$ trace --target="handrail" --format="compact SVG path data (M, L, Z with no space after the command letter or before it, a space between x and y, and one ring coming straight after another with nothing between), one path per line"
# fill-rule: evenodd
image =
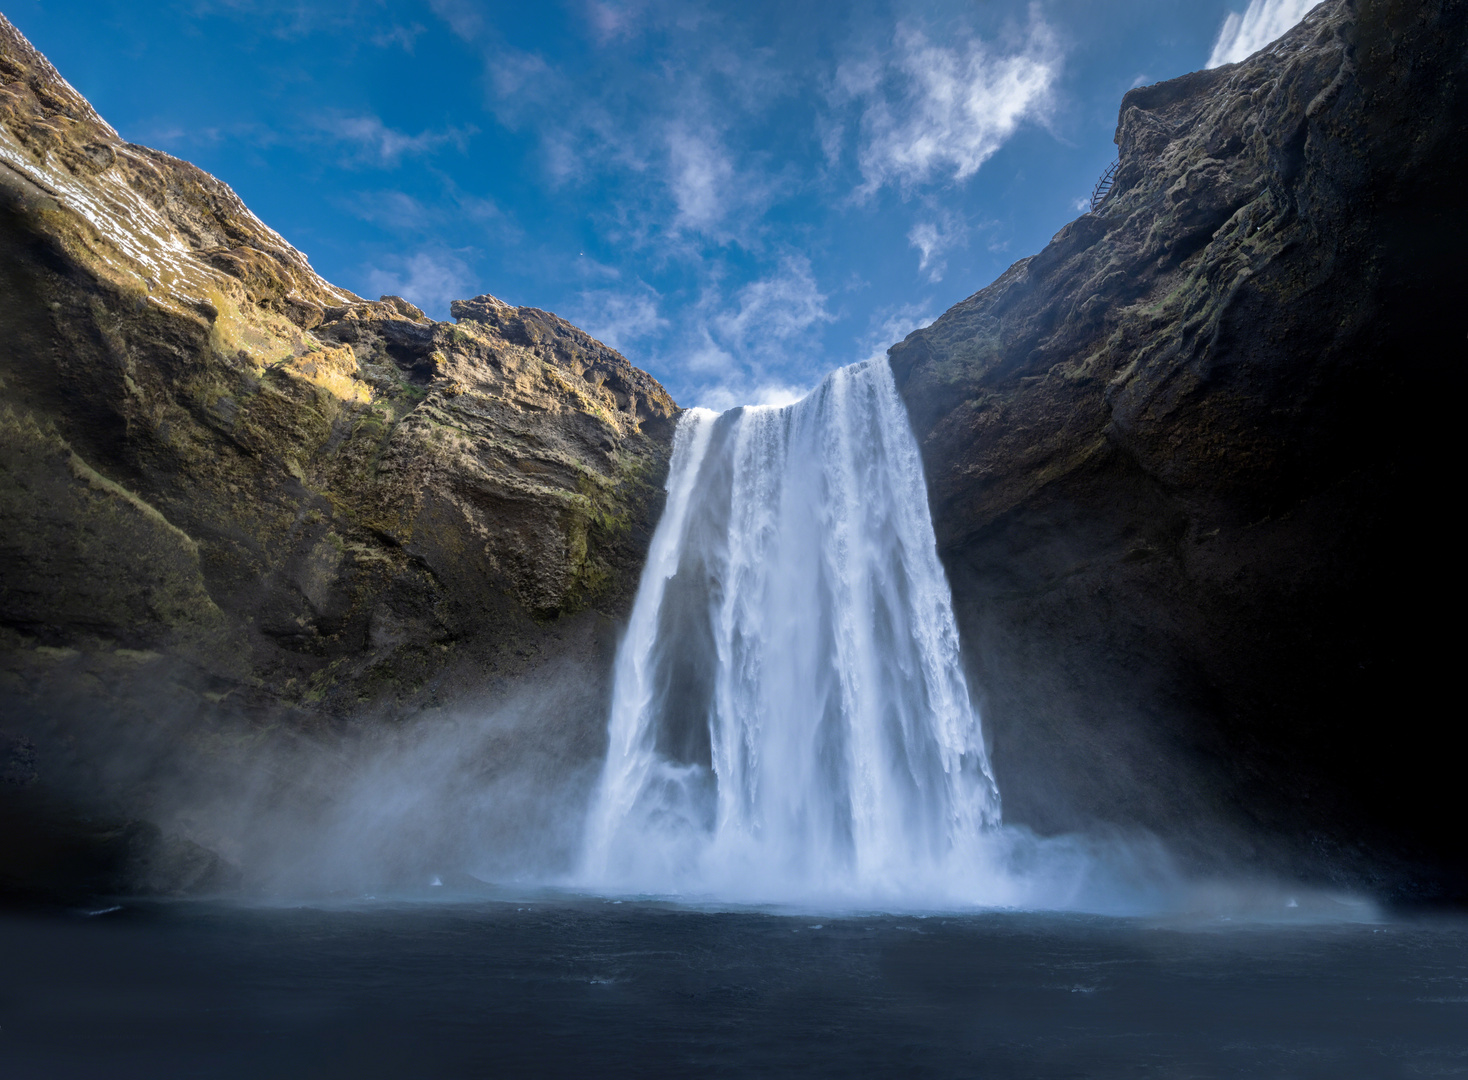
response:
M1095 212L1111 192L1119 166L1119 159L1110 164L1097 182L1093 189L1090 199L1089 212Z

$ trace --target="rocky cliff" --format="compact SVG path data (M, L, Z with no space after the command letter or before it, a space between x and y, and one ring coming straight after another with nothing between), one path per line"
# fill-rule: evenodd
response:
M935 521L993 748L1008 819L1055 831L1096 819L1159 830L1200 865L1283 866L1405 897L1468 897L1455 744L1456 530L1440 517L1454 502L1468 220L1468 6L1458 0L1329 0L1282 40L1241 63L1130 91L1120 106L1117 183L1100 207L1063 228L1048 247L889 352L926 459Z
M1242 63L1131 91L1120 108L1118 181L1105 203L889 355L924 451L934 517L1009 819L1049 833L1106 821L1161 832L1194 868L1282 870L1416 900L1467 896L1453 720L1455 533L1450 523L1464 283L1468 20L1462 0L1328 0L1285 39ZM453 720L446 705L551 683L557 707L528 709L512 741L490 734L462 767L463 742L404 744L405 768L476 789L538 747L532 788L595 766L615 619L627 608L656 513L676 408L652 378L555 316L482 297L454 305L455 325L432 322L400 298L368 301L330 286L219 182L179 160L122 141L0 16L0 785L0 886L203 888L220 881L230 830L168 815L167 790L223 784L284 740L327 745L416 716ZM354 821L390 794L380 772L340 797ZM328 756L317 779L357 767ZM280 813L273 845L302 817Z
M483 297L453 305L456 324L434 322L399 297L370 302L321 280L298 251L254 217L227 186L185 162L123 140L0 15L0 664L3 813L51 785L50 798L114 789L146 815L149 785L142 773L114 776L115 747L181 739L213 754L225 730L236 745L272 728L343 727L359 716L406 716L531 674L548 658L569 656L604 671L617 616L629 605L659 501L677 408L658 383L618 354L552 314ZM579 756L599 754L591 725L570 733ZM595 679L584 693L587 714L600 712ZM138 844L110 826L99 844Z

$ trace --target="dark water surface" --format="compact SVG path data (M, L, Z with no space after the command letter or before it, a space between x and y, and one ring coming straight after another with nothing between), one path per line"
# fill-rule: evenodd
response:
M247 908L195 903L132 907L88 919L0 917L0 1076L7 1080L90 1078L793 1076L928 1077L1431 1077L1468 1075L1468 923L1445 921L1271 926L1014 913L926 917L821 917L693 911L654 904L539 897L532 901L362 904L329 908Z

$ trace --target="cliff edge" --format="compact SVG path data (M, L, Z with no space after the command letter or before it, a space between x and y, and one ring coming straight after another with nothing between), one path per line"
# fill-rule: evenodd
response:
M1459 307L1468 234L1462 179L1468 168L1468 4L1329 0L1281 40L1242 62L1128 92L1120 107L1116 185L1101 206L1063 228L1047 248L890 350L890 361L924 451L935 521L1010 820L1054 832L1096 819L1160 831L1201 867L1251 865L1418 899L1468 896L1468 854L1460 831L1450 681L1455 643L1442 618L1456 597L1452 532L1437 519L1452 482L1464 333Z
M226 185L184 161L123 140L0 15L0 431L0 748L6 755L0 794L21 802L107 792L132 814L149 815L152 782L143 764L119 776L117 762L173 742L218 759L275 729L347 729L365 717L407 717L533 676L548 659L571 658L590 671L579 720L559 736L572 759L600 754L601 695L617 619L629 605L658 510L677 407L660 385L617 353L554 315L484 296L454 304L455 324L435 322L400 297L369 301L321 280L301 254L255 217Z

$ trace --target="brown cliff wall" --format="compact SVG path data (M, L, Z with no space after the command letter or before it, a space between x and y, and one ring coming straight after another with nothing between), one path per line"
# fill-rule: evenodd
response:
M319 279L302 255L253 216L228 187L184 161L122 140L0 15L0 569L0 730L29 762L3 789L110 792L144 815L152 799L146 767L120 771L113 763L144 746L186 742L206 759L230 755L272 730L337 731L368 717L404 717L480 695L492 699L560 657L591 673L579 703L546 737L575 762L599 755L605 674L618 618L629 606L657 512L677 408L662 387L615 352L551 314L482 297L453 306L458 325L434 322L400 298L367 301Z

